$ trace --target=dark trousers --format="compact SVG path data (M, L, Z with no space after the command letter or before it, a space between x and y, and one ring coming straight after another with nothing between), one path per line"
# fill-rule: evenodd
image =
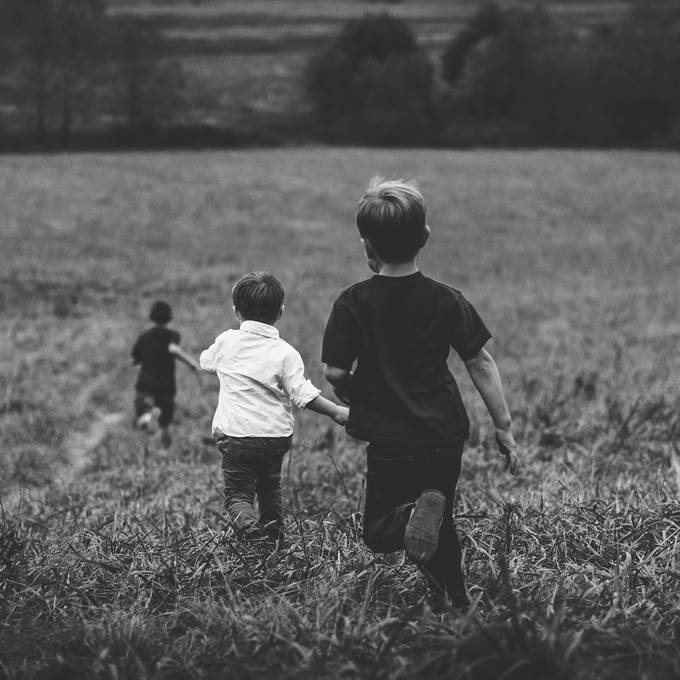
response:
M465 594L460 545L453 521L453 507L456 485L460 474L462 450L464 442L460 441L440 448L417 445L370 444L367 448L367 471L364 516L364 542L372 551L386 553L404 549L404 532L413 504L424 489L436 489L444 493L446 500L444 515L440 529L438 547L431 559L422 569L440 590L446 591L452 600L465 599Z
M217 446L222 455L225 507L236 529L248 533L263 530L267 534L276 538L283 527L283 515L281 489L281 470L283 458L291 445L291 437L233 437L222 435L217 438ZM257 497L259 514L254 507L255 497Z

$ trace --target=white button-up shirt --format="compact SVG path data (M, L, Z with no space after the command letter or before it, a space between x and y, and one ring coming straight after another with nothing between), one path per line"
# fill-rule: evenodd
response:
M218 402L212 424L213 431L236 437L251 436L274 437L292 435L294 424L292 406L303 408L320 394L320 390L304 377L304 364L298 351L279 337L279 332L274 326L253 320L246 320L241 323L239 330L228 330L220 334L211 346L200 354L200 365L203 370L217 374L220 384Z

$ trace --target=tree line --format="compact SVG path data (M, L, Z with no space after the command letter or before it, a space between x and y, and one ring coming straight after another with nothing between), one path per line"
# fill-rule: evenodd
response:
M671 0L633 0L629 16L615 24L605 23L580 31L555 19L544 5L513 7L487 0L451 39L437 62L419 45L408 23L383 11L347 21L337 36L312 57L303 76L314 125L305 117L272 137L254 135L255 141L317 140L343 144L460 146L479 145L634 146L680 147L680 7ZM162 143L232 144L247 143L246 131L206 130L187 116L187 97L183 72L151 22L135 16L109 13L103 0L0 0L0 144L23 130L33 145L69 147L75 132L98 130L110 147L131 142L144 145L160 130L173 128L175 136L160 137Z
M160 36L149 21L127 15L110 15L103 0L0 0L0 92L4 104L0 126L31 132L30 136L39 145L69 146L74 130L106 127L120 136L137 134L152 121L163 121L182 94L183 78L179 63L163 55Z
M482 4L461 31L450 40L437 66L419 46L406 23L384 12L348 22L339 37L311 61L306 84L315 106L319 136L330 141L390 145L400 144L461 145L653 146L680 146L680 7L675 3L641 0L633 4L629 15L617 25L601 24L579 32L553 18L544 5L512 9L492 1Z

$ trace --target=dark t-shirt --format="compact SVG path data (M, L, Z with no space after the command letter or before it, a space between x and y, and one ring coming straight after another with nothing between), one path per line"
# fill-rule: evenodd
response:
M142 333L134 344L132 351L133 362L141 366L138 378L135 387L141 391L157 392L174 395L176 391L175 372L175 356L167 350L171 343L180 344L180 334L176 331L158 325Z
M350 388L350 417L346 432L354 437L373 442L404 442L440 444L468 438L469 422L458 387L446 364L451 346L464 361L475 356L491 336L476 311L460 292L418 273L402 277L374 276L345 290L335 302L323 338L322 362L348 371L357 362Z

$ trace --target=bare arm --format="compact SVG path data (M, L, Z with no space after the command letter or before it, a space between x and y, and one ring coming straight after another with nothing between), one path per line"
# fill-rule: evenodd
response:
M325 379L333 386L336 397L345 405L349 405L349 389L351 382L352 374L350 371L328 365L326 365L325 372Z
M511 472L515 472L517 467L516 445L511 430L512 421L505 397L501 377L494 359L488 351L482 348L477 355L464 363L471 379L483 400L492 419L495 427L496 441L500 452L506 459L506 463Z
M507 430L511 427L511 418L505 398L501 378L496 363L488 351L482 348L476 356L465 362L466 368L474 384L481 396L497 429Z
M320 395L319 395L307 404L305 408L320 414L325 415L333 419L338 424L343 426L347 424L349 415L349 410L347 407L336 404L333 402Z
M192 357L182 350L180 346L175 343L170 343L168 347L169 352L173 354L178 359L190 367L192 370L197 371L200 367L197 361Z

